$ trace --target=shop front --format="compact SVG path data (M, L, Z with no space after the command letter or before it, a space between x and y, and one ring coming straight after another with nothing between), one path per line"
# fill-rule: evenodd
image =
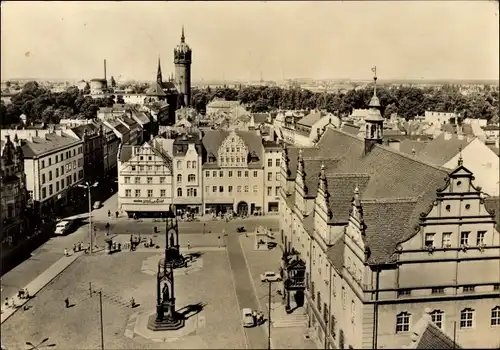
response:
M166 213L170 210L170 206L173 204L171 200L167 200L163 198L131 199L122 199L120 205L121 211L125 212L129 218L157 218L166 217Z

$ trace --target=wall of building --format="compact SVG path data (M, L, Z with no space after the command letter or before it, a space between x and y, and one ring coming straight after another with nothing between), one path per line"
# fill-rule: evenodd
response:
M194 142L188 145L188 150L184 156L175 156L173 164L174 170L173 189L174 203L179 204L202 205L203 188L202 161L202 157L196 150ZM194 175L194 181L189 181L189 175ZM179 188L180 192L181 196L179 196Z
M278 207L272 210L279 211L280 194L281 178L281 163L282 153L281 149L266 149L265 154L264 161L264 209L265 213L270 212L269 207L269 203L278 203Z

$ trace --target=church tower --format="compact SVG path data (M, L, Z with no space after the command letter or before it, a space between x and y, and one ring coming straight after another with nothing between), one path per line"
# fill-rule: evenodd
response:
M376 71L376 67L372 68L372 70L374 73L374 92L369 104L369 108L368 115L365 119L365 154L369 153L373 148L377 144L382 144L383 138L383 125L384 119L381 115L380 108L381 108L379 100L376 93L376 84L377 80Z
M191 71L192 53L191 49L185 42L184 27L182 27L181 42L174 50L175 78L175 84L180 92L183 94L184 100L184 105L189 106L191 102Z

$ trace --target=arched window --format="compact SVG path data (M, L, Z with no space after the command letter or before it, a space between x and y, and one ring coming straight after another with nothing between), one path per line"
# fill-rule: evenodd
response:
M179 160L177 162L177 167L178 169L182 169L182 162L183 161Z
M189 170L191 163L190 161L189 161L185 162L187 163L186 166Z
M177 195L178 197L182 197L182 188L178 188L177 191Z
M444 312L440 310L433 310L430 314L431 316L431 320L437 327L441 329L443 324Z
M461 311L460 320L460 328L471 328L473 327L474 315L474 310L470 308L466 308Z
M196 161L192 161L192 168L195 169L196 167Z
M182 176L183 175L179 174L177 176L177 182L182 182Z
M396 324L396 333L407 332L409 331L410 327L410 314L407 312L402 312L397 315Z
M193 174L189 174L188 177L188 182L195 182L195 175Z

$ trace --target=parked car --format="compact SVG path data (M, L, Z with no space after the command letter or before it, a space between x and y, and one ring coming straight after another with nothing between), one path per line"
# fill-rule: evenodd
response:
M281 281L281 277L274 272L268 271L260 275L261 279L261 282L274 282Z
M63 220L63 221L58 222L55 229L54 234L59 235L63 235L67 233L71 226L72 222L67 220Z
M94 201L93 209L99 209L101 207L101 203L100 201L96 201L95 203Z
M242 311L242 316L243 326L246 327L252 327L255 325L254 321L255 321L252 314L252 310L249 308L243 308Z

